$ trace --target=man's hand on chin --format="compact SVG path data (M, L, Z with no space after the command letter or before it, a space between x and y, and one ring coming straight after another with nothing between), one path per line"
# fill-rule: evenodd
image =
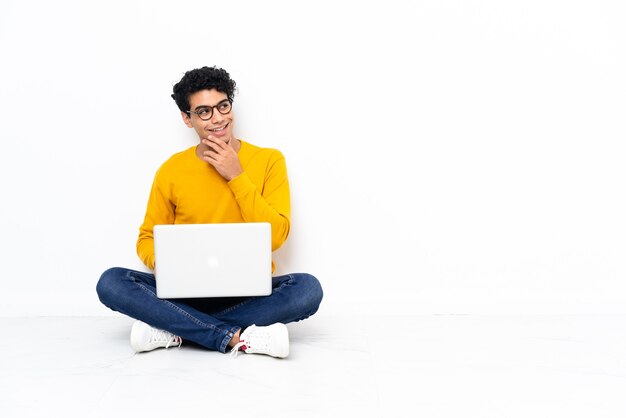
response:
M208 149L202 153L202 159L214 167L223 178L229 181L238 176L243 172L239 160L237 153L233 147L233 141L230 137L227 142L219 138L209 135L206 139L202 138L202 143L208 147Z

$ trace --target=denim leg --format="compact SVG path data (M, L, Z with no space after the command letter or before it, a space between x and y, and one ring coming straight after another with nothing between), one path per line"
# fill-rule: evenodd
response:
M210 314L215 318L228 323L232 323L244 328L253 324L261 326L269 325L277 322L286 323L303 320L314 314L318 309L323 297L323 292L320 283L314 276L304 273L294 273L281 276L273 277L273 289L272 294L268 296L248 298L219 312Z
M142 321L154 327L166 330L176 335L199 344L210 349L225 352L228 343L240 327L216 318L175 299L169 300L159 299L156 295L156 286L154 275L142 272L121 268L111 268L103 273L96 287L99 298L103 304L113 310Z
M306 319L317 311L324 295L319 281L311 275L303 273L296 273L272 278L272 295L262 297L240 298L177 299L163 300L156 297L156 282L152 274L121 268L113 268L104 272L97 285L97 292L102 303L111 309L140 320L154 327L166 330L210 349L225 352L228 343L237 331L253 324L264 326L278 322L287 323Z

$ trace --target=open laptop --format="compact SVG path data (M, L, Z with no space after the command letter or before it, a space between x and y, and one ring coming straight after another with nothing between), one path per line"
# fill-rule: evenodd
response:
M271 240L271 227L269 223L227 223L223 224L194 224L156 225L154 229L155 271L157 295L160 298L181 298L259 296L271 295L272 289Z

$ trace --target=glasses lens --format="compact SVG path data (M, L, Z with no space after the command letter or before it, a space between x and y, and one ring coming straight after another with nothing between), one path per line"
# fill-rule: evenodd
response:
M222 114L228 114L231 110L232 107L230 102L229 101L226 101L219 103L217 106L218 111Z
M203 109L197 112L197 115L203 120L208 120L211 118L213 109L211 108L206 108L208 109Z

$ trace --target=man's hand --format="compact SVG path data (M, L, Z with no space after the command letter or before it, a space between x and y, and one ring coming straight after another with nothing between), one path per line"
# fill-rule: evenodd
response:
M224 141L211 135L209 135L207 139L202 139L202 143L209 147L209 150L202 152L202 159L214 167L223 178L229 181L241 174L243 172L237 154L231 145L232 143L232 139L227 143Z

